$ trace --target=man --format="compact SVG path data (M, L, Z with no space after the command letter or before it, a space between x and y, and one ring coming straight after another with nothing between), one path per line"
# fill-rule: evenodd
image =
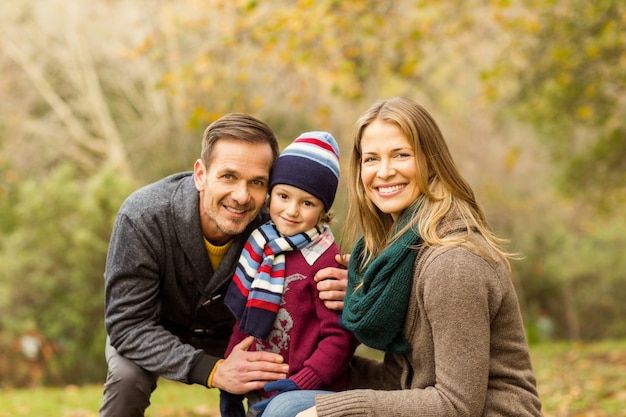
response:
M238 394L262 388L265 383L286 377L288 369L281 356L267 352L248 352L253 337L240 342L226 360L221 359L234 324L234 318L223 302L223 296L231 279L242 248L252 230L267 220L267 215L262 209L266 197L270 171L278 157L278 143L271 129L259 120L245 114L229 114L212 123L204 133L201 157L195 162L193 173L175 174L134 192L120 208L111 237L105 272L105 323L108 336L106 350L108 369L100 416L143 416L159 376L189 384L198 384ZM342 308L346 271L330 268L318 273L320 296L330 308Z

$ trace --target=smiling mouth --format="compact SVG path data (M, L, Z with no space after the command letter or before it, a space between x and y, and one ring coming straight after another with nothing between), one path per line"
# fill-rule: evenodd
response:
M398 185L377 187L378 192L381 194L391 194L401 190L407 186L404 184L400 184Z
M241 215L245 214L248 210L247 208L243 207L242 208L230 206L231 205L224 205L224 208L229 212L236 215Z

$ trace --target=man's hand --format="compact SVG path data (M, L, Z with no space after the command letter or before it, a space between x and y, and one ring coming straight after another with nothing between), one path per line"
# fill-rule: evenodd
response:
M228 392L232 394L244 394L254 390L261 390L267 382L286 378L288 370L288 365L283 363L284 360L282 356L274 353L266 352L250 352L248 351L254 340L254 336L249 336L234 347L229 357L219 364L216 369L212 380L212 386Z
M319 292L320 299L323 300L326 307L332 310L342 310L347 287L347 269L329 267L319 270L316 274L314 278L317 283L317 288ZM346 267L347 267L350 257L349 253L335 256L336 261Z

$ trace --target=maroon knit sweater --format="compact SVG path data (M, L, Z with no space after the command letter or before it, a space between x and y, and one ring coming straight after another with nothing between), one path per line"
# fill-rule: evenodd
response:
M357 346L357 341L351 333L340 325L340 313L326 308L319 296L314 276L317 271L326 267L341 267L333 258L340 252L338 246L334 243L322 254L307 253L308 263L301 251L285 253L285 289L274 327L267 340L256 339L250 351L268 351L281 354L289 365L288 376L302 389L325 389L335 391L345 390L348 364ZM235 345L248 336L237 329L240 322L236 322L225 356L227 357Z

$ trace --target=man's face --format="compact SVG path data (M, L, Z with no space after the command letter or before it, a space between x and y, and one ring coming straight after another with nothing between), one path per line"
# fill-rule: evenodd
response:
M231 139L220 139L216 143L212 153L212 160L207 168L201 160L196 161L194 168L194 180L197 188L200 193L200 215L203 233L206 239L214 244L220 245L225 243L235 235L241 233L256 216L265 202L269 180L269 174L272 162L272 151L270 145L265 143L252 143Z

